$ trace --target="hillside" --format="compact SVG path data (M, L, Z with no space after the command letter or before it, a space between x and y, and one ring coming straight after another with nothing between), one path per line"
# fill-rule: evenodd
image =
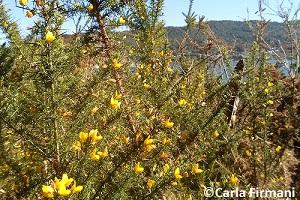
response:
M255 38L255 25L257 21L244 22L238 21L209 21L208 23L213 31L217 36L228 44L232 44L236 41L236 49L241 52L245 46L247 46L253 42ZM286 45L288 42L288 37L285 30L284 24L276 22L270 22L267 26L266 31L265 40L275 47L278 43L278 41ZM172 48L176 49L178 46L178 41L181 41L184 35L185 31L185 27L166 27L167 33L172 45ZM191 34L194 39L200 42L203 41L203 35L199 31L195 29Z
M250 21L246 22L238 21L222 20L224 21L209 21L207 22L211 28L218 38L230 45L235 45L234 49L239 53L243 52L255 39L256 25L257 21ZM275 22L269 22L267 26L265 31L265 35L264 39L273 47L278 47L281 42L285 49L289 49L288 42L288 35L285 29L285 25L283 23ZM171 48L176 51L178 49L179 45L183 38L187 27L181 27L167 26L166 30L169 40L171 44ZM200 43L204 41L204 35L200 32L198 28L193 29L190 34L190 35L194 41ZM131 43L133 42L131 37L127 30L120 33L127 35L126 42ZM64 37L66 41L72 40L73 36L65 34ZM188 51L198 53L193 48ZM300 32L296 33L300 36Z

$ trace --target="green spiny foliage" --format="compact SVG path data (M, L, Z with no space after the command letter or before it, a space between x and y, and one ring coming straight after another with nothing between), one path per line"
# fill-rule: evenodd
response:
M0 100L0 197L4 199L38 199L42 198L69 199L151 199L174 198L205 199L203 186L220 187L224 189L258 187L283 188L282 167L284 150L295 135L290 135L288 141L274 140L275 131L283 127L272 120L280 118L277 108L284 96L292 94L283 78L270 75L273 68L268 62L268 52L262 48L261 40L256 40L245 59L243 72L232 74L229 80L221 81L212 72L212 67L220 58L228 66L230 55L229 49L218 40L206 24L199 28L213 44L199 44L189 39L189 29L196 20L192 10L192 1L186 21L189 28L178 52L171 52L162 19L164 0L112 1L76 1L42 0L28 1L22 0L20 8L31 12L34 17L30 34L23 39L17 27L1 2L0 17L2 30L7 36L8 46L2 46L0 53ZM70 18L77 20L77 33L69 39L63 36L62 25ZM205 49L205 57L191 56L186 48L189 43L200 49ZM235 119L230 115L231 99L239 97L240 101ZM296 132L297 128L296 115L283 122ZM125 26L127 33L120 32L119 28ZM287 110L293 110L295 106L288 106Z

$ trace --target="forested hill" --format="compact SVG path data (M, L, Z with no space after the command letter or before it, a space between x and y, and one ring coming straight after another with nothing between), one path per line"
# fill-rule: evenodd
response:
M207 21L212 31L216 34L217 37L225 42L236 50L236 52L241 53L255 40L255 36L256 28L257 21L249 21L247 22L223 20L225 21ZM285 49L289 49L288 40L288 36L285 25L283 23L273 22L269 22L266 27L264 39L273 47L278 47L281 43ZM167 33L172 49L176 51L186 32L186 27L177 27L167 26L166 29ZM190 36L195 40L200 43L204 41L204 37L197 27L191 31ZM71 35L63 35L68 42L73 36ZM132 43L132 39L129 34L126 42ZM199 53L198 50L192 48L188 50L191 52ZM300 21L296 22L299 29L300 24ZM127 34L128 30L120 33L123 34ZM300 36L300 30L296 33Z
M213 32L217 35L219 39L221 39L229 44L233 44L235 41L237 51L241 51L247 46L253 42L255 38L255 28L257 21L241 22L243 21L207 21ZM288 41L287 35L284 24L276 22L269 22L266 28L265 40L273 46L277 46L279 41L284 45L286 45ZM181 41L184 35L186 28L184 27L166 27L169 39L174 49L179 46L177 41ZM196 29L191 32L192 37L198 41L203 41L203 35Z

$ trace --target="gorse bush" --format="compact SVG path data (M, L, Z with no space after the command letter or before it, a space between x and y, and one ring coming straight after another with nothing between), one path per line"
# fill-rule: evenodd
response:
M225 83L215 75L213 64L220 59L229 67L231 50L216 38L205 22L199 21L199 28L212 43L197 44L189 37L190 29L198 27L192 9L186 16L188 24L185 37L176 53L171 50L161 17L163 13L163 0L111 1L21 0L16 4L32 22L30 32L26 37L22 37L19 29L2 2L0 9L0 23L8 44L1 47L0 56L0 146L0 199L163 199L206 199L203 192L206 187L239 188L262 187L279 189L286 187L283 172L284 150L299 130L295 104L285 106L284 110L293 114L284 119L282 127L275 119L280 119L278 108L284 97L295 96L298 90L289 88L287 78L283 78L272 65L268 64L268 54L258 41L253 44L241 65L243 70L236 70ZM65 36L61 26L70 18L76 21L76 33L69 37ZM190 55L186 48L190 45L206 51L206 55L200 58ZM292 129L287 140L282 140L277 130L283 127ZM232 99L235 103L238 97L240 104L236 114L232 113Z

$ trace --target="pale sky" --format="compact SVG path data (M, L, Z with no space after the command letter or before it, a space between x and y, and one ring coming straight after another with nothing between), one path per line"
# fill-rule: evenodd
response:
M199 16L204 15L206 20L235 20L242 21L246 20L259 19L256 13L258 9L258 0L194 0L193 12ZM164 19L167 26L184 26L184 18L182 12L187 12L188 10L189 0L165 0L164 11ZM13 16L13 19L19 22L21 29L26 32L26 28L32 24L34 19L29 19L25 17L25 12L21 9L15 7L15 0L4 0L7 7L11 9L11 16ZM284 1L284 7L289 8L290 6L290 2L292 2L294 8L293 11L300 6L300 0L263 0L267 3L272 5L270 6L275 10L279 9L280 2ZM264 12L266 19L270 19L272 21L280 21L280 18L274 16L274 12L265 6L263 7L267 9ZM70 28L68 27L72 24L70 22L66 24L66 28Z

